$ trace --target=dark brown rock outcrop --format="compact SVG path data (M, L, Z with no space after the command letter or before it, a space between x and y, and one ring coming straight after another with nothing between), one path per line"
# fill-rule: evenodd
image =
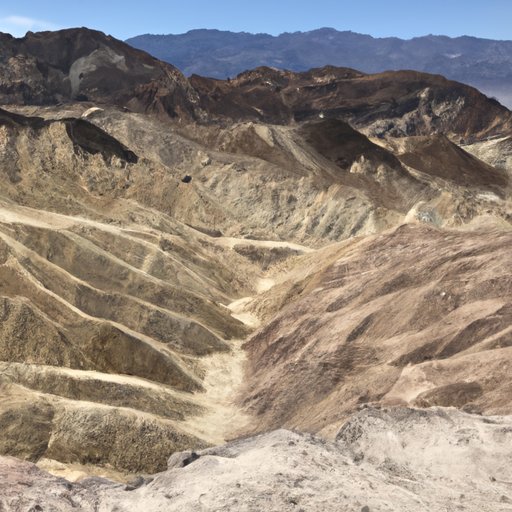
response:
M472 87L448 80L441 76L409 71L388 72L369 75L345 68L337 68L328 66L303 73L278 70L264 67L242 73L234 79L225 81L205 78L193 75L189 81L201 97L201 104L211 115L237 120L250 120L284 124L322 117L332 117L346 121L356 128L377 136L429 135L433 133L441 133L460 138L481 138L507 132L512 129L512 114L496 101L488 98Z
M196 96L185 78L174 66L162 62L141 51L98 31L81 28L50 32L28 33L25 37L17 39L5 35L0 41L0 104L54 104L73 100L112 104L143 112L149 111L162 115L192 119L201 113L195 108Z

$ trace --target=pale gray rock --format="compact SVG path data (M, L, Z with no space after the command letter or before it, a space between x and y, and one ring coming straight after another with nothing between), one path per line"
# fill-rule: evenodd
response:
M179 465L191 457L192 452L183 452L171 458L172 468L135 489L94 477L74 484L42 472L32 464L9 458L0 458L0 511L16 512L31 510L120 512L208 511L274 511L371 512L375 511L412 512L455 510L493 512L510 510L511 455L512 417L486 417L471 415L449 408L435 408L424 410L405 408L381 409L367 408L351 418L338 434L336 442L329 442L309 434L280 430L198 452L193 464Z

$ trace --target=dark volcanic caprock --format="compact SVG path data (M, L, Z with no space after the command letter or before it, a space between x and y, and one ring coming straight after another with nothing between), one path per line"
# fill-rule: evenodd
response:
M174 66L162 62L145 53L100 32L82 28L52 32L28 33L25 37L18 39L5 35L0 40L0 104L30 104L43 105L69 101L90 101L124 106L132 110L192 118L198 114L194 105L196 98L186 79Z

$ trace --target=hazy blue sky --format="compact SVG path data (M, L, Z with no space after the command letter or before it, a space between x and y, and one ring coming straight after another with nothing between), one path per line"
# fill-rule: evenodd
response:
M499 39L512 39L512 0L277 0L170 0L166 1L150 0L89 0L85 1L67 0L2 0L0 6L0 30L19 36L29 30L33 31L82 26L98 29L122 39L144 33L182 33L194 28L216 28L225 30L272 33L303 31L327 26L342 30L351 30L378 36L388 36L393 35L405 38L428 34L469 35Z

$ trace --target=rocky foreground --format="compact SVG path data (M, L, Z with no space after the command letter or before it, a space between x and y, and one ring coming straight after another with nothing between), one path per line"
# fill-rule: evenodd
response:
M167 471L151 477L138 477L130 485L118 484L97 478L90 478L74 484L43 472L34 465L11 458L0 458L0 510L12 512L39 511L167 511L327 511L367 512L376 511L512 511L512 468L509 462L512 454L512 417L482 417L468 414L449 408L422 410L405 408L379 409L367 408L357 414L340 429L335 442L328 442L312 435L280 430L198 452L175 453L169 460Z

